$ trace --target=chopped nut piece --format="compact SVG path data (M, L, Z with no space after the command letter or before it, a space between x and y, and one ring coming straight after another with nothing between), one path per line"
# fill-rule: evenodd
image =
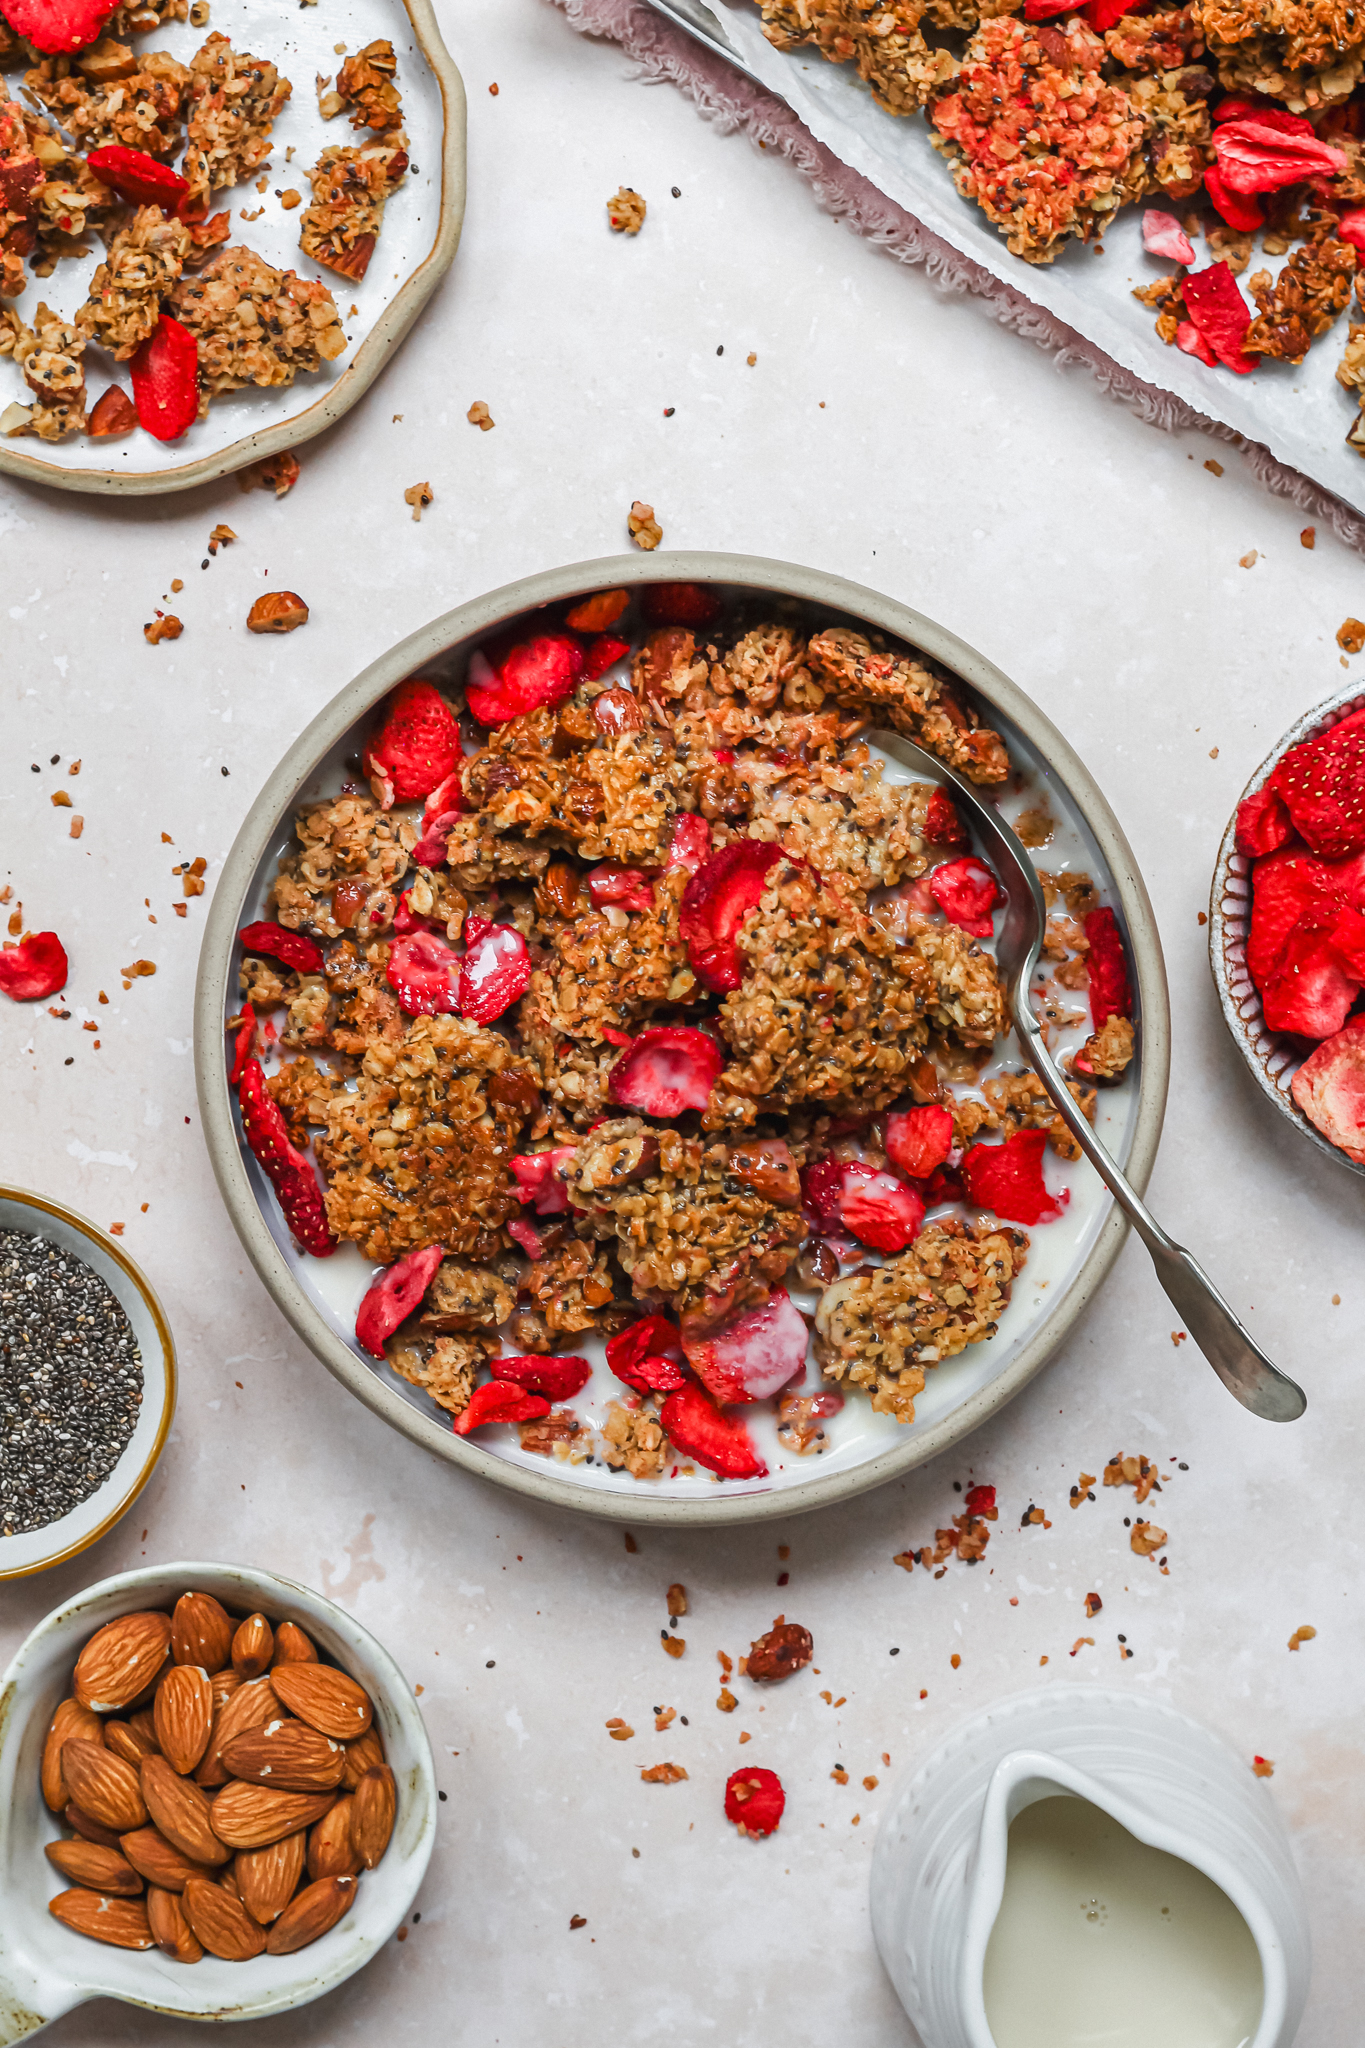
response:
M183 623L175 614L167 614L145 624L143 629L145 638L149 644L157 645L164 640L174 640L179 638L183 631Z
M300 473L300 465L297 458L289 452L281 452L249 466L238 474L238 488L245 493L255 488L272 489L277 497L285 496L297 481Z
M283 210L295 210L302 202L302 195L296 188L285 188L278 193Z
M1079 1475L1078 1484L1070 1489L1069 1505L1073 1509L1078 1508L1089 1496L1089 1489L1094 1486L1096 1476L1082 1471Z
M1257 1754L1253 1759L1253 1773L1259 1778L1268 1778L1274 1775L1274 1764L1272 1760Z
M662 529L655 517L653 507L637 500L632 503L627 522L629 534L641 550L650 551L657 548L662 538Z
M717 1708L727 1714L734 1711L738 1704L737 1698L727 1687L722 1686L716 1702Z
M1167 1532L1153 1524L1139 1518L1134 1524L1130 1540L1130 1548L1139 1556L1152 1556L1167 1543Z
M752 1643L746 1662L747 1675L757 1682L770 1683L782 1680L803 1668L811 1661L813 1654L813 1640L810 1632L801 1625L787 1622L779 1615L769 1631Z
M637 235L644 223L647 210L646 200L631 188L621 187L607 203L609 225L613 232Z
M611 1717L605 1724L612 1740L623 1741L633 1738L635 1731L620 1717Z
M668 1586L666 1598L668 1615L673 1618L679 1618L689 1613L689 1604L685 1587L676 1581Z
M80 839L83 833L84 819L82 815L73 813L69 828L69 836L73 839Z
M1133 1486L1138 1506L1143 1504L1153 1489L1160 1490L1157 1465L1143 1454L1138 1455L1117 1456L1105 1466L1103 1480L1105 1487Z
M117 385L111 385L102 395L90 412L86 430L92 438L116 438L132 431L138 424L136 409L127 394ZM182 586L173 581L172 590Z
M232 529L223 523L218 523L211 531L208 542L208 549L211 556L216 554L221 546L230 544L236 541L238 537Z
M491 430L495 425L487 404L480 400L472 403L466 415L467 420L485 432Z
M51 794L51 802L54 807L65 808L71 808L71 799L68 793L64 791L58 791Z
M686 1648L686 1640L663 1632L661 1636L662 1646L666 1653L676 1660L682 1657Z
M642 1782L671 1784L685 1780L689 1777L686 1769L670 1762L666 1762L649 1768L641 1768Z
M434 492L429 482L420 482L404 490L404 500L411 508L411 516L414 521L420 522L422 511L434 501Z
M1337 643L1346 653L1355 654L1365 649L1365 623L1353 617L1348 617L1338 630L1336 636Z
M1259 558L1257 550L1253 549L1239 559L1239 565L1245 569L1253 567Z
M1288 1648L1292 1651L1297 1651L1303 1643L1315 1639L1317 1632L1315 1627L1305 1625L1297 1628L1288 1641Z
M676 1717L677 1710L671 1707L660 1707L655 1710L655 1726L656 1732L663 1732L670 1726Z
M283 633L292 631L306 622L309 616L309 608L295 592L266 593L252 605L247 621L248 629L254 633Z
M1301 530L1300 538L1301 546L1311 551L1315 548L1316 540L1316 530L1314 526L1308 526Z

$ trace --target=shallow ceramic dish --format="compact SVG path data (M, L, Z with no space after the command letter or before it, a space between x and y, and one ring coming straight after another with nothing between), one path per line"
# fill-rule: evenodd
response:
M436 1798L431 1752L422 1718L406 1680L388 1653L342 1609L315 1592L269 1572L241 1566L180 1562L117 1575L81 1593L45 1619L17 1652L0 1686L0 2048L25 2040L71 2009L99 1995L189 2019L220 2021L259 2018L305 2005L343 1982L368 1961L403 1921L422 1881L434 1842ZM398 1787L397 1821L389 1848L375 1870L363 1874L352 1910L329 1933L293 1955L229 1963L208 1955L192 1967L178 1964L155 1949L130 1953L81 1936L52 1918L46 1905L66 1884L43 1856L43 1845L61 1832L39 1793L39 1762L51 1712L67 1692L76 1656L89 1634L121 1614L171 1603L189 1587L211 1593L231 1609L297 1620L316 1643L366 1687Z
M0 440L0 471L65 489L136 496L162 493L203 483L310 440L350 410L392 357L455 257L465 200L466 108L461 77L445 48L430 0L333 0L330 6L281 9L265 0L218 0L208 30L174 22L135 40L138 52L165 49L186 63L211 31L274 61L293 86L293 95L275 125L267 191L259 196L253 181L216 194L210 211L232 210L231 242L245 243L271 263L324 281L334 295L350 345L340 358L285 388L251 388L215 399L208 414L177 441L162 444L140 428L121 440L91 440L87 434L51 446L31 436ZM291 186L310 197L305 172L325 145L368 143L370 132L353 130L345 113L325 123L318 112L314 76L336 73L339 43L354 52L378 36L393 41L412 163L403 184L386 208L382 232L366 276L358 285L312 263L299 249L300 210L283 211L275 194ZM47 279L31 280L19 309L30 318L40 298L67 316L85 300L90 274L105 252L92 233L89 259L63 260ZM111 381L130 391L128 367L91 348L84 357L91 405ZM18 369L0 362L1 404L27 397ZM242 217L265 209L259 221Z
M394 683L415 672L458 684L470 653L494 630L597 589L679 580L709 583L726 593L796 606L801 621L869 626L916 646L960 679L1006 738L1021 775L1001 802L1011 816L1047 797L1058 826L1046 863L1088 869L1118 909L1135 965L1142 1051L1123 1087L1101 1092L1099 1128L1139 1189L1147 1183L1167 1092L1169 1017L1160 946L1145 890L1118 824L1086 771L1055 727L990 663L912 609L838 578L763 559L700 553L610 558L533 577L450 612L396 647L348 686L292 746L247 816L218 884L201 954L194 1028L200 1107L214 1168L235 1228L276 1303L316 1355L378 1414L439 1456L534 1497L631 1522L707 1524L798 1512L875 1486L934 1455L979 1425L1041 1370L1109 1269L1127 1227L1089 1169L1071 1169L1072 1201L1064 1219L1034 1233L1029 1267L997 1336L934 1370L909 1428L877 1414L856 1394L828 1427L829 1448L818 1458L785 1453L771 1413L744 1416L770 1470L766 1480L717 1483L706 1473L643 1484L600 1463L561 1466L522 1449L510 1427L484 1433L505 1442L456 1438L442 1412L354 1344L355 1309L373 1273L351 1246L320 1262L298 1253L259 1168L243 1145L227 1083L225 1019L239 1008L236 933L243 922L263 914L300 795L335 790L353 767L372 709ZM576 1406L594 1420L619 1391L592 1340L576 1345L597 1369Z
M1259 1089L1308 1142L1347 1171L1365 1175L1365 1163L1356 1163L1318 1131L1301 1112L1290 1093L1294 1077L1307 1056L1306 1041L1272 1031L1266 1026L1260 997L1246 966L1246 947L1252 908L1251 872L1254 862L1235 849L1236 810L1221 841L1211 889L1209 927L1210 963L1225 1023ZM1260 789L1285 753L1292 747L1322 735L1351 713L1365 706L1365 692L1351 685L1301 717L1268 754L1244 788L1238 804Z
M137 1498L150 1477L165 1444L175 1408L177 1380L174 1344L161 1304L147 1280L118 1242L73 1210L28 1190L0 1186L0 1228L30 1231L77 1255L108 1284L126 1313L142 1354L143 1398L139 1419L124 1452L108 1478L76 1509L39 1530L0 1538L0 1582L29 1575L77 1556L109 1532Z

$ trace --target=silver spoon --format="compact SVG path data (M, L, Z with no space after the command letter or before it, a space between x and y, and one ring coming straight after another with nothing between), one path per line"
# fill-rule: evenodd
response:
M925 780L948 785L974 827L1006 893L1007 902L995 952L1014 1027L1025 1054L1070 1131L1148 1249L1162 1287L1186 1329L1224 1385L1246 1409L1263 1419L1282 1422L1296 1420L1306 1411L1306 1395L1262 1351L1190 1253L1167 1236L1099 1140L1047 1048L1028 996L1046 928L1046 906L1038 876L1023 844L1006 821L961 776L914 743L892 732L868 732L869 742Z

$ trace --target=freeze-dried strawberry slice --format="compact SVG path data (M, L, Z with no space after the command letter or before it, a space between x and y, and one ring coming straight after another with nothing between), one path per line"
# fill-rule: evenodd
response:
M25 38L44 54L68 53L83 49L97 40L114 10L115 0L4 0L3 17L16 35Z
M1244 345L1251 318L1251 310L1225 260L1184 277L1181 289L1190 320L1220 363L1239 373L1248 373L1257 366L1257 359L1246 355Z
M544 1243L540 1233L525 1218L511 1220L504 1226L508 1234L534 1263L540 1260L545 1256Z
M607 1362L613 1373L627 1385L641 1392L671 1392L687 1385L686 1375L679 1361L682 1340L679 1330L669 1319L660 1314L645 1317L608 1339L606 1347Z
M689 1364L718 1403L746 1403L770 1397L804 1370L809 1338L806 1323L784 1288L775 1288L765 1302L736 1316L717 1329L704 1326L699 1318L683 1317L682 1344Z
M744 1425L724 1415L698 1383L690 1380L667 1396L659 1415L660 1424L677 1450L722 1477L738 1479L767 1477L767 1467L760 1458Z
M192 332L163 312L153 333L141 344L130 359L129 367L139 422L154 437L167 443L182 436L197 418L199 400L198 343Z
M972 855L938 866L929 877L930 893L948 919L973 936L990 937L993 933L993 910L1007 899L995 876L983 862Z
M244 952L272 957L304 974L313 974L322 971L323 955L319 946L304 934L289 930L274 922L259 921L242 928L238 936Z
M1102 907L1088 913L1082 922L1089 949L1086 960L1089 977L1089 998L1093 1024L1097 1031L1113 1015L1128 1017L1132 1015L1132 997L1123 942L1113 909Z
M401 683L388 700L383 724L369 739L362 757L363 772L381 786L383 808L427 796L456 772L464 756L457 719L432 682L414 678Z
M257 1059L246 1061L238 1093L244 1134L252 1152L274 1188L286 1221L303 1248L315 1257L329 1256L337 1246L327 1221L323 1192L310 1162L291 1142L283 1115L266 1088L263 1070Z
M426 797L422 820L422 835L412 853L412 865L431 868L444 864L447 857L447 844L450 828L465 808L461 772L458 767L443 779Z
M585 680L595 681L630 651L630 643L613 635L603 633L591 641L585 653L583 675Z
M1042 1158L1048 1134L1041 1130L1021 1130L998 1145L975 1144L964 1155L961 1170L969 1201L1007 1221L1031 1225L1057 1220L1069 1199L1069 1189L1054 1197L1046 1187L1042 1171Z
M1365 917L1356 908L1347 908L1339 917L1328 935L1328 942L1334 955L1346 973L1361 983L1365 983Z
M1211 111L1212 124L1218 125L1231 120L1253 119L1262 124L1292 135L1314 136L1312 122L1301 116L1294 115L1271 99L1260 95L1231 95L1219 101Z
M1177 326L1175 340L1178 348L1204 362L1207 367L1219 367L1219 359L1195 325L1189 321L1180 321Z
M1263 1014L1268 1028L1318 1040L1327 1039L1342 1028L1359 992L1361 981L1346 971L1331 946L1329 933L1319 929L1301 928L1292 932L1275 976L1262 993Z
M421 1303L445 1255L444 1248L437 1244L409 1253L384 1271L366 1292L359 1309L355 1326L357 1341L375 1357L384 1357L384 1342Z
M512 1381L491 1380L475 1388L467 1407L452 1420L454 1433L465 1436L485 1424L530 1421L549 1413L551 1404L544 1396L526 1391L522 1386Z
M1271 192L1318 176L1334 176L1347 168L1346 152L1318 139L1312 131L1290 130L1255 112L1241 118L1220 120L1213 129L1213 144L1219 172L1228 189L1239 194Z
M524 938L514 926L493 925L476 939L470 938L474 919L466 921L467 948L461 965L458 989L458 1010L465 1019L486 1026L504 1013L527 989L531 974L531 960Z
M964 1496L964 1508L969 1515L987 1517L993 1519L997 1516L997 1490L994 1485L980 1484L968 1489Z
M417 931L426 931L434 929L426 918L412 910L410 904L411 891L404 891L399 897L393 914L393 929L402 936Z
M595 907L616 905L630 911L645 912L653 907L653 877L658 871L615 867L607 863L591 870L584 879Z
M1285 802L1273 787L1268 784L1242 801L1237 808L1235 840L1237 850L1247 857L1259 857L1278 850L1295 835Z
M703 1109L724 1063L721 1048L711 1034L693 1027L662 1026L643 1031L610 1071L609 1094L612 1102L642 1110L649 1115L666 1120L681 1115L685 1109Z
M453 1013L460 1009L452 973L455 968L462 965L452 949L430 931L417 931L397 939L391 947L385 977L397 994L401 1008L410 1015L431 1015Z
M514 1156L510 1163L521 1201L532 1205L538 1215L546 1216L565 1213L568 1207L568 1193L559 1169L576 1154L576 1146L562 1146L531 1154Z
M925 1205L922 1195L898 1177L859 1161L844 1162L826 1159L806 1168L800 1177L808 1217L823 1232L845 1231L867 1246L887 1253L905 1249L915 1238L923 1224Z
M1365 1016L1351 1021L1315 1049L1297 1072L1290 1087L1293 1098L1305 1116L1329 1141L1358 1163L1365 1163Z
M234 1057L228 1076L229 1085L235 1088L239 1085L247 1062L253 1055L257 1019L252 1004L248 1002L243 1005L240 1023L236 1030L234 1041Z
M1281 759L1269 781L1282 799L1297 830L1315 852L1328 859L1339 859L1365 851L1365 708L1346 717L1323 736L1294 747Z
M494 1364L500 1382L513 1384L531 1393L546 1396L552 1402L570 1399L582 1390L591 1376L592 1366L582 1355L499 1356Z
M705 818L696 813L680 813L675 820L674 830L666 861L667 871L683 867L693 874L707 859L711 846L711 825Z
M785 1793L777 1773L762 1767L750 1766L734 1771L726 1781L724 1807L726 1816L743 1834L757 1838L770 1836L778 1827L785 1808Z
M1195 250L1187 234L1174 215L1161 209L1149 208L1142 215L1142 238L1145 251L1188 266L1195 262Z
M666 583L647 587L644 593L644 609L646 620L651 627L671 625L702 628L712 623L719 615L721 607L719 598L710 587L692 583Z
M180 200L189 190L188 180L144 151L116 144L93 150L87 158L88 166L103 183L113 188L120 197L138 204L159 204L168 214L174 213Z
M745 965L734 940L746 916L762 899L771 867L787 857L780 846L763 840L737 839L707 858L694 874L685 891L680 910L680 933L687 945L690 966L705 987L720 994L740 987Z
M1236 193L1229 188L1215 162L1206 166L1204 176L1206 193L1222 220L1236 231L1246 233L1253 232L1263 225L1266 217L1264 208L1253 195Z
M584 655L580 643L569 634L551 631L511 645L502 651L495 645L492 657L478 650L471 658L465 686L466 701L474 718L487 727L499 724L541 706L557 703L571 693L584 672Z
M602 634L618 620L629 604L628 591L618 588L595 593L579 603L566 614L566 624L575 631L586 634Z
M1277 974L1292 934L1297 930L1326 932L1335 924L1342 910L1358 901L1359 889L1351 889L1353 862L1334 867L1297 848L1288 848L1257 861L1252 873L1253 893L1251 922L1247 943L1247 966L1254 985L1263 993Z
M1358 252L1365 253L1365 208L1358 207L1349 210L1341 215L1336 222L1335 235L1337 239L1348 241Z
M886 1121L885 1143L888 1160L902 1173L913 1179L926 1179L948 1158L953 1142L952 1112L939 1105L929 1104L890 1114Z
M27 933L17 945L6 944L0 952L0 991L15 1001L37 1000L56 994L66 985L69 971L68 957L60 940L54 932Z
M969 834L953 802L942 789L935 789L927 807L925 829L928 839L935 844L953 847L970 845Z

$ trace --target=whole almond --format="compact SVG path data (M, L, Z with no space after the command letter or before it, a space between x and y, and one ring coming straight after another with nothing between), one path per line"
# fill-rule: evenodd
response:
M352 1796L343 1796L311 1830L308 1840L307 1866L310 1879L355 1875L362 1867L361 1861L355 1852L351 1836L351 1816L354 1802Z
M289 1791L318 1792L330 1790L340 1782L346 1761L343 1746L299 1720L274 1720L260 1729L247 1731L233 1738L222 1750L222 1763L232 1777Z
M130 1722L110 1718L102 1724L104 1746L137 1770L144 1756L156 1752L156 1742L148 1742Z
M97 1716L73 1697L62 1701L54 1711L45 1741L41 1767L41 1782L44 1801L53 1812L60 1812L68 1802L70 1795L61 1767L61 1748L68 1739L77 1737L99 1744L103 1739L103 1725Z
M264 1926L278 1918L293 1896L303 1872L307 1837L300 1831L260 1849L239 1851L234 1860L233 1869L243 1904L258 1923Z
M171 1624L169 1616L153 1610L125 1615L99 1629L87 1642L77 1659L72 1687L81 1705L100 1713L115 1712L131 1705L156 1676L168 1655Z
M385 1763L383 1745L377 1729L372 1727L354 1741L345 1744L346 1759L341 1782L346 1789L353 1790L366 1771Z
M279 1791L263 1786L234 1780L215 1796L212 1807L213 1828L221 1841L234 1849L262 1848L314 1823L329 1809L335 1795L330 1792L311 1794Z
M275 1665L293 1662L317 1663L318 1654L312 1642L305 1632L291 1621L283 1621L276 1630L273 1661Z
M244 1683L242 1677L229 1664L218 1672L211 1675L211 1689L215 1711L220 1712L226 1702Z
M157 1740L166 1759L177 1773L188 1776L201 1760L208 1743L213 1719L212 1691L208 1674L201 1667L183 1663L173 1665L158 1690L154 1707L154 1721Z
M386 1766L380 1766L365 1772L354 1792L351 1819L351 1838L353 1847L366 1869L374 1869L381 1859L391 1838L396 1812L396 1784L392 1771Z
M355 1897L356 1883L353 1877L338 1876L318 1880L301 1891L275 1923L265 1944L268 1952L273 1955L290 1954L314 1941L336 1924L349 1908Z
M63 1840L45 1844L45 1853L48 1859L68 1882L94 1890L124 1897L139 1896L143 1889L143 1879L118 1851L80 1840Z
M191 1590L180 1597L173 1612L170 1642L172 1658L177 1665L199 1666L212 1676L228 1665L235 1626L226 1610L213 1596Z
M118 1831L108 1828L83 1811L73 1802L69 1802L63 1811L63 1817L70 1828L83 1839L99 1845L116 1849L120 1847L120 1835Z
M237 1629L231 1644L231 1658L234 1668L246 1679L256 1679L269 1668L274 1646L274 1638L271 1626L264 1615L257 1613L249 1617Z
M210 1866L186 1857L155 1827L150 1826L126 1834L119 1839L120 1850L131 1866L155 1888L179 1893L190 1876L211 1878L214 1872Z
M156 1734L154 1705L127 1715L128 1726L143 1745L145 1754L155 1753L160 1747ZM168 1671L174 1667L166 1667Z
M184 1914L181 1900L176 1892L152 1886L148 1891L146 1904L149 1927L156 1945L172 1959L188 1965L202 1960L204 1950L195 1937Z
M266 1944L264 1933L239 1901L217 1884L200 1879L191 1879L186 1884L182 1898L183 1912L195 1937L212 1954L226 1961L246 1961L261 1953Z
M145 1758L141 1767L141 1785L146 1808L158 1829L181 1854L193 1861L215 1867L228 1862L228 1852L215 1833L211 1820L211 1805L206 1795L192 1780L179 1776L163 1756Z
M138 1771L98 1743L73 1737L62 1746L62 1769L74 1801L93 1819L119 1834L143 1826L148 1816L140 1788Z
M233 1865L229 1864L226 1868L216 1874L215 1881L232 1897L240 1902L241 1894Z
M320 1664L292 1663L276 1667L271 1679L282 1705L309 1725L338 1740L352 1740L371 1726L372 1708L368 1695L354 1679L334 1667Z
M48 1910L57 1919L72 1930L109 1944L128 1949L145 1950L153 1945L146 1908L141 1899L120 1899L81 1888L63 1892L49 1901Z
M226 1783L228 1774L221 1761L221 1750L238 1734L282 1717L282 1709L270 1678L241 1683L216 1716L204 1758L195 1775L197 1784L215 1788Z

